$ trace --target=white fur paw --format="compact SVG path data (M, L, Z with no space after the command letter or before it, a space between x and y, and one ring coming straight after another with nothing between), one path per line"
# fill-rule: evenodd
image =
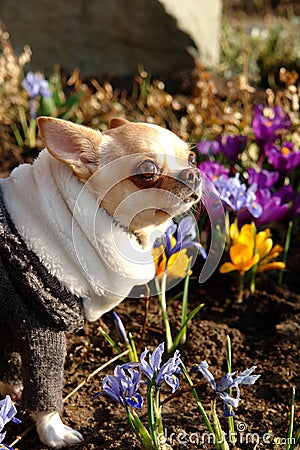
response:
M0 381L0 396L4 398L8 394L14 402L18 402L21 400L22 396L23 387L22 384L11 384Z
M34 419L36 423L37 432L42 443L43 443L49 447L57 449L78 444L83 441L83 437L80 433L73 429L69 427L64 425L60 417L58 412L38 412L33 414Z

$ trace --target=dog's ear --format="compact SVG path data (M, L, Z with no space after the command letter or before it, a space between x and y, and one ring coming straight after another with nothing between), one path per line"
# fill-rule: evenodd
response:
M86 179L91 175L99 163L100 157L100 147L103 137L100 131L93 130L87 127L63 120L49 117L39 117L37 120L40 133L47 149L52 156L70 166L75 173L81 178Z
M110 129L116 128L121 126L124 125L131 123L125 119L121 118L112 118L110 121L109 125Z

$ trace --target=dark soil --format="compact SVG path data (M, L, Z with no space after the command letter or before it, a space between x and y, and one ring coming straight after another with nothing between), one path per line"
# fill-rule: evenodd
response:
M300 334L300 301L299 282L290 289L292 282L283 286L277 286L276 278L266 277L259 285L256 293L246 299L240 304L235 301L237 291L228 289L229 278L217 274L204 286L200 286L196 279L192 281L190 292L190 309L194 307L200 302L205 302L205 307L193 321L189 328L188 343L180 348L183 360L188 368L206 358L216 379L226 372L225 354L225 345L226 335L230 335L232 343L234 369L241 370L256 364L261 377L254 386L242 388L242 400L236 414L236 423L245 423L247 433L257 433L262 441L265 432L283 439L287 436L288 424L288 416L292 386L299 386L300 378L299 338ZM82 431L86 438L85 444L78 447L82 449L133 449L138 447L132 435L128 430L123 409L102 397L91 402L91 396L98 391L104 374L100 374L69 400L66 405L65 418L69 424ZM163 406L164 422L168 436L174 433L173 449L183 448L179 441L187 440L186 448L205 448L205 446L191 444L206 431L192 396L187 390L187 386L182 378L181 389L175 397ZM88 333L69 338L70 354L67 362L66 383L66 394L71 390L101 364L114 355L97 331L97 324L89 327ZM128 329L132 331L140 352L146 346L153 348L163 341L162 320L156 299L151 299L147 322L145 338L141 334L145 318L145 301L127 300L116 309ZM199 396L209 414L212 391L206 382L196 375L195 382L203 381L199 388ZM180 319L181 309L180 300L169 299L169 308L173 329L177 329ZM110 313L102 319L110 331L114 330ZM241 442L237 446L243 449L252 449L255 445L243 443L243 434L239 434ZM261 442L262 447L272 448L272 445ZM114 367L108 367L104 373L111 373ZM222 416L222 401L217 407ZM227 422L223 419L224 430L227 430ZM165 394L167 398L171 393L166 390ZM25 442L21 448L28 448Z
M236 425L240 430L236 448L245 450L257 448L274 448L274 437L280 438L281 445L275 448L283 448L288 431L290 403L293 385L300 389L300 357L299 348L300 326L300 286L299 241L295 232L294 241L296 245L291 250L283 285L278 286L276 272L261 276L254 295L246 294L242 303L238 302L237 280L234 276L215 274L203 285L198 285L197 276L199 269L196 265L190 287L190 310L203 301L205 305L189 326L187 344L180 347L183 361L188 368L206 359L217 379L226 372L226 356L225 347L226 335L231 336L234 370L241 371L254 365L261 376L254 386L242 387L242 399L236 413ZM90 380L66 401L63 417L66 424L82 432L85 438L84 443L73 448L78 450L109 449L132 450L140 447L129 428L123 408L103 396L91 399L101 388L101 381L105 375L113 372L113 363ZM69 351L66 363L65 388L64 395L68 394L81 383L95 370L116 355L100 333L100 325L118 341L111 313L107 313L100 321L88 325L78 334L69 336ZM173 449L214 448L205 441L205 426L185 381L181 376L180 388L176 395L167 401L163 407L164 424L169 443ZM151 350L164 340L163 323L157 300L151 297L147 317L145 313L145 300L127 299L116 310L124 322L128 331L132 331L139 354L146 346ZM177 330L180 322L181 300L171 298L183 288L180 284L169 296L168 305L173 330ZM213 397L211 388L203 378L193 375L194 382L199 384L198 390L200 398L208 414L210 413L210 403ZM20 449L43 449L34 430L30 430L14 447ZM16 436L32 425L30 417L19 411L23 421L21 425L10 425L7 442L12 442ZM299 427L299 399L296 408L296 420ZM217 404L219 416L222 417L222 401ZM227 432L227 419L221 419L223 429ZM171 391L165 389L163 398L168 399Z

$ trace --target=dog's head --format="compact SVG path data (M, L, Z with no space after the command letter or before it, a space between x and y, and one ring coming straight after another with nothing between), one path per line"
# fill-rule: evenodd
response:
M103 133L80 125L54 118L40 117L38 123L41 135L49 152L56 158L68 165L99 201L101 207L120 224L136 234L142 242L147 241L147 236L154 227L162 229L171 217L187 211L201 197L201 182L200 173L196 166L196 160L188 145L171 132L158 126L144 123L133 123L123 119L112 119L109 130Z

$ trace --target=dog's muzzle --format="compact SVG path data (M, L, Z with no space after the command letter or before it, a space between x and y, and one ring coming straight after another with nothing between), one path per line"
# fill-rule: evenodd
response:
M186 186L190 188L193 192L195 194L200 197L201 195L201 178L200 171L195 167L190 167L181 171L178 176L179 181L180 181Z

